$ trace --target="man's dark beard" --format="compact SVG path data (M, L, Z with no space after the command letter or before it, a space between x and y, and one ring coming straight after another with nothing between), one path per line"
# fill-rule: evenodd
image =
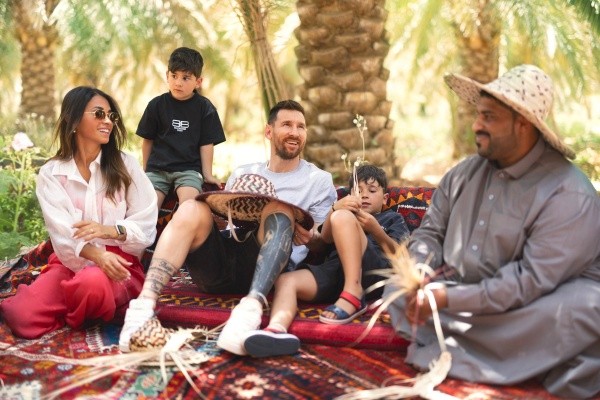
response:
M301 153L302 149L299 149L299 151L295 153L288 152L283 149L282 147L276 146L275 151L276 155L285 160L290 160L296 158Z

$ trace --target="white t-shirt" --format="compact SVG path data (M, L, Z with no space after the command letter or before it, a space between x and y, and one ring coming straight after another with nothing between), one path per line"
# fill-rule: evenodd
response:
M277 173L268 169L267 163L256 163L243 165L235 169L227 181L225 189L229 191L235 180L241 175L251 173L263 176L272 182L275 187L277 198L295 205L309 212L317 225L324 222L333 203L337 198L336 192L331 174L317 167L313 164L301 159L298 168L289 172ZM309 251L307 247L293 245L289 269L295 269L295 266L305 258Z

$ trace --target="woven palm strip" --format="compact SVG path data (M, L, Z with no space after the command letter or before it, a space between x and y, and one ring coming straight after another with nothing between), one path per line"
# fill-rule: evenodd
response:
M133 334L130 340L130 347L132 351L144 351L163 348L169 339L176 330L164 328L156 317L149 320L139 329Z
M254 220L260 220L260 216L263 209L269 201L268 199L264 198L259 199L251 197L238 197L228 201L227 203L231 211L231 217L234 219L239 219L243 220L247 219Z
M274 186L268 182L266 178L260 175L254 174L246 174L243 179L236 180L235 184L232 188L234 191L239 192L254 193L275 198L277 197L275 191Z

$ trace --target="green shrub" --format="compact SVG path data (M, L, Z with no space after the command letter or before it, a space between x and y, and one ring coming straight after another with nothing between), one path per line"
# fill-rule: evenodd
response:
M44 159L39 148L31 148L19 151L15 151L10 148L5 136L1 136L0 141L0 259L11 258L18 254L22 248L37 244L47 238L47 234L42 213L35 192L35 182L38 169Z

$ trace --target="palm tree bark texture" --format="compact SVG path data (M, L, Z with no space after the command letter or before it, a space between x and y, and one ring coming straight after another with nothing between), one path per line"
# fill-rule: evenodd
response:
M389 47L385 25L388 13L385 7L385 0L299 0L296 5L301 25L294 32L300 44L295 48L299 72L304 82L299 88L299 94L306 109L306 115L309 132L304 157L332 173L337 183L346 183L349 175L343 155L352 164L359 158L384 169L390 177L397 176L394 160L394 147L393 122L389 118L392 103L387 100L387 82L390 72L383 66ZM358 113L365 118L367 129L364 133L364 141L353 122Z
M55 79L55 51L59 37L56 25L56 20L50 17L59 0L48 0L36 3L30 0L11 0L12 7L16 24L16 36L20 44L22 57L21 65L22 91L21 103L19 114L23 116L32 114L53 121L55 117L54 83ZM43 7L36 7L36 4L40 5Z
M499 57L500 38L502 30L502 19L492 0L466 0L464 1L452 1L448 3L452 20L452 25L455 35L461 67L461 74L477 81L487 83L497 78L499 71ZM475 107L462 100L457 100L455 121L453 125L452 138L454 146L453 158L458 159L465 155L475 153L475 147L472 137L471 125L475 114Z

